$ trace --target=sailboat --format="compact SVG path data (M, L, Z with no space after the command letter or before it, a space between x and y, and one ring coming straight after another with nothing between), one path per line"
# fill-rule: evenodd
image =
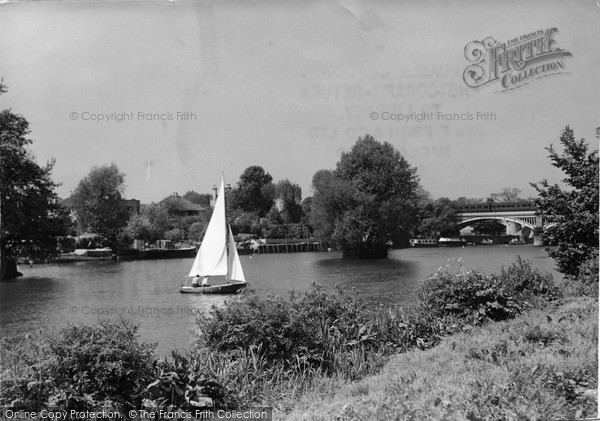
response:
M203 240L187 277L204 276L224 276L227 283L208 286L199 286L181 285L180 293L212 294L228 294L235 293L247 286L247 285L231 229L226 222L225 207L224 182L222 178L214 210Z

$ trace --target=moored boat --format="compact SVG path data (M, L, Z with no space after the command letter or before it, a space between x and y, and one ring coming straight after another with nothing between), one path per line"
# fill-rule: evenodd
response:
M409 242L410 247L438 247L438 242L434 239L429 238L425 239L417 238L415 239L410 239Z
M467 241L461 238L449 238L441 237L438 241L438 246L441 247L450 247L463 246L467 245Z
M108 247L103 248L87 249L77 249L71 253L62 253L55 261L59 263L76 262L87 261L104 260L108 260L113 259L113 253L112 249Z

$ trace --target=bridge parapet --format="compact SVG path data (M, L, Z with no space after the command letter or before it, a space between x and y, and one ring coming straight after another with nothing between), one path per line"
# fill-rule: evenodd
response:
M505 222L514 222L532 229L536 227L542 227L545 222L542 215L533 202L517 202L513 203L484 203L453 207L457 212L458 219L460 224L464 224L481 220L496 219Z
M464 205L456 205L452 207L459 213L478 212L502 212L525 211L536 211L537 208L534 202L526 201L521 201L519 202L514 202L496 203L492 202L468 204Z

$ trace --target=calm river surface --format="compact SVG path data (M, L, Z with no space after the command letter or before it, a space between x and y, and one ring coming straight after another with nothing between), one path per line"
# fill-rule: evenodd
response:
M141 340L158 343L157 355L168 355L172 349L183 349L189 347L195 319L190 313L207 311L212 305L222 303L226 296L205 296L179 293L179 288L194 259L171 260L133 261L120 262L106 261L26 266L18 267L25 276L14 281L0 283L0 324L2 337L22 334L37 330L83 323L90 324L104 318L116 318L120 315L140 325ZM470 246L463 248L425 248L393 250L386 261L351 261L341 259L341 253L299 253L240 256L250 288L262 296L268 294L286 296L290 290L305 291L315 281L331 290L338 284L345 289L355 288L359 295L373 305L411 305L416 289L427 276L450 263L457 270L459 257L465 268L478 268L487 273L493 273L516 260L517 255L531 261L534 266L559 278L552 259L548 258L544 249L531 246Z

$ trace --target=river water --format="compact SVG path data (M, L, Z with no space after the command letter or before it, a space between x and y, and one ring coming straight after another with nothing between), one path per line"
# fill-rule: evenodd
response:
M190 346L194 324L194 313L205 312L213 305L220 305L226 296L208 296L179 293L179 288L194 259L174 259L176 260L104 261L26 266L18 267L25 276L14 281L0 283L0 324L2 337L23 334L41 329L59 328L72 324L92 324L101 319L123 317L139 325L141 340L158 344L157 355L169 355L172 349L182 350ZM371 305L411 305L415 291L423 280L441 266L451 265L456 271L461 264L467 268L478 268L487 273L493 273L515 261L518 255L532 262L534 266L553 275L555 279L560 279L552 261L543 249L529 245L513 246L470 246L462 248L424 248L392 250L387 260L363 261L343 260L338 252L274 254L240 257L250 288L262 296L268 294L288 297L289 290L306 291L314 281L333 291L336 284L345 289L353 289Z

